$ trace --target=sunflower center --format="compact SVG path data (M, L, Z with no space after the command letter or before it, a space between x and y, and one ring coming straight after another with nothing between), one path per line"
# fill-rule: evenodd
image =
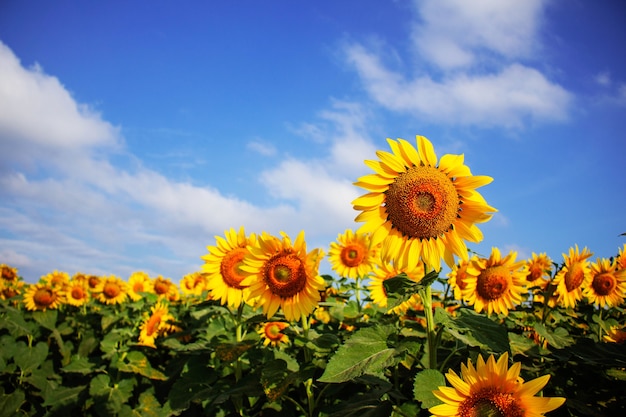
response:
M486 387L473 394L459 405L458 416L463 417L523 417L525 413L524 409L519 405L512 393L502 392L499 387Z
M144 292L144 283L142 282L135 282L133 286L133 291L137 293L140 292Z
M543 268L539 265L533 265L530 269L526 279L529 282L533 282L541 278L543 274Z
M497 266L489 267L480 273L477 280L477 292L484 300L494 300L499 299L508 288L510 272L506 267L499 265Z
M82 300L85 296L85 294L82 288L78 287L74 287L71 292L71 297L76 300Z
M276 341L280 340L282 336L280 327L276 324L272 324L267 326L266 325L265 332L266 337L272 341Z
M263 276L265 281L272 293L282 298L289 298L299 293L305 288L307 281L307 275L304 263L298 256L292 253L285 254L283 253L274 256L267 261L264 267Z
M6 267L3 267L2 270L2 275L1 273L2 279L4 279L6 281L11 281L15 280L17 276L13 270Z
M154 285L154 289L156 294L159 295L163 295L168 293L169 291L169 283L163 280L158 280Z
M93 289L94 288L99 284L100 280L97 276L90 276L88 280L88 283L89 287Z
M612 293L617 284L616 278L613 274L609 273L603 273L594 277L592 284L592 286L596 294L600 296L606 296Z
M577 262L570 266L570 267L566 273L565 272L564 280L567 291L570 292L578 288L582 283L584 279L584 272L582 264L579 262Z
M248 252L246 248L238 247L226 253L220 264L220 272L224 281L230 288L240 289L245 288L239 284L246 277L242 272L240 268L243 264L243 259Z
M148 321L146 325L146 333L148 336L152 336L158 329L161 322L161 315L159 314L153 314Z
M37 306L42 307L47 307L53 304L55 300L55 296L50 289L38 289L33 296L33 300Z
M112 299L116 297L121 293L121 289L119 285L115 283L106 283L103 288L103 292L106 298Z
M362 246L355 244L350 244L343 248L341 252L341 260L343 264L349 267L354 267L360 265L363 261L365 257L365 252L366 252Z
M404 235L410 238L428 239L440 236L451 228L457 217L460 209L459 198L456 188L450 178L436 168L428 166L413 166L397 177L386 192L385 205L391 225Z

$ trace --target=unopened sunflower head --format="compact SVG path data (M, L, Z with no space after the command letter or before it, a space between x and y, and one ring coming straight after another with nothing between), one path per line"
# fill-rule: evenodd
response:
M396 241L393 245L398 248L398 256L409 257L412 263L423 262L430 268L440 270L442 257L450 267L455 264L454 255L467 259L467 247L465 242L480 242L483 237L476 224L488 221L495 211L475 189L492 182L492 178L487 176L474 176L464 162L464 155L444 155L439 161L430 140L422 136L417 136L417 149L404 139L388 140L392 152L377 151L378 160L366 160L366 164L375 172L360 178L355 184L369 191L352 202L355 209L361 211L355 220L364 223L357 232L371 234L372 244L376 245L388 237Z

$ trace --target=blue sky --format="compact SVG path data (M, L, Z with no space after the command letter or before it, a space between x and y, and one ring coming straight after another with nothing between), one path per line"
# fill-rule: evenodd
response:
M326 248L345 228L356 228L351 201L364 192L351 184L369 171L362 160L375 158L376 149L388 149L385 138L428 136L438 155L463 153L474 175L491 175L495 182L481 189L488 203L500 211L483 227L484 242L469 247L487 255L493 245L526 259L533 252L545 252L558 262L573 244L589 247L595 256L610 257L626 242L625 197L626 67L626 5L621 0L516 0L332 1L112 1L107 2L4 0L0 6L0 262L15 266L28 282L54 270L127 276L137 269L176 280L201 266L200 258L226 228L245 226L248 232L305 232L309 247Z

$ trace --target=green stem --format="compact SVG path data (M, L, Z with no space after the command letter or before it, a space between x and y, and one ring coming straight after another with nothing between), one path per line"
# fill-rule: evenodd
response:
M427 325L428 359L428 369L437 369L437 336L432 308L432 290L430 285L425 288L418 291L422 301Z
M360 298L361 294L361 277L357 277L356 280L356 286L355 293L357 305L357 310L360 315L361 312L361 302Z
M237 314L235 318L236 328L236 341L238 345L243 339L243 330L242 317L243 313L244 303L241 303L237 311ZM238 356L235 366L235 375L236 381L240 380L242 376L241 362L241 358Z

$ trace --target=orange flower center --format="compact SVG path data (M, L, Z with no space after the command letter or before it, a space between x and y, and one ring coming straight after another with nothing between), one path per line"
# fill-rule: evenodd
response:
M595 293L600 296L606 296L612 293L615 288L617 284L617 280L613 274L607 272L596 275L593 280L592 285Z
M537 264L532 264L529 269L529 273L526 278L527 282L532 282L537 280L541 278L543 275L544 271L542 266Z
M146 332L147 336L152 336L159 328L161 322L162 316L161 314L155 313L149 318L149 319L147 323L146 324Z
M56 299L56 295L49 289L45 288L43 289L38 289L33 296L33 300L36 305L41 308L49 307L53 304Z
M281 332L282 328L279 324L275 323L270 323L265 326L264 331L266 337L270 340L274 342L276 342L280 341L282 337L282 333Z
M105 297L109 299L113 299L118 296L121 292L121 288L120 287L117 283L113 282L106 282L103 288L103 293Z
M168 294L170 286L168 282L164 280L158 278L154 285L155 294L160 295Z
M243 259L248 252L247 248L237 247L226 254L223 258L220 265L220 272L224 281L229 287L237 289L245 288L240 285L241 281L247 277L242 272L240 268L243 264Z
M282 298L289 298L299 293L305 288L307 281L307 276L304 263L296 254L290 253L281 253L274 256L267 261L264 266L263 276L272 293Z
M5 299L11 298L19 294L19 291L16 289L12 287L7 287L2 290L2 294Z
M347 244L342 250L340 256L342 263L346 266L350 267L354 267L360 265L363 261L365 257L366 253L365 249L362 245L356 244Z
M88 283L89 287L93 289L94 288L99 284L100 280L97 276L90 276L88 280Z
M85 299L85 293L81 287L73 287L71 291L71 297L76 300L82 300L84 297Z
M480 273L477 280L477 292L479 296L486 300L494 300L499 299L508 288L510 272L506 267L499 265L497 266L489 267Z
M145 292L144 285L144 283L140 281L139 282L135 282L133 285L133 291L137 293L141 292Z
M578 288L582 283L584 279L584 273L583 266L581 262L575 262L570 266L565 274L564 278L565 286L568 292L570 292Z
M386 192L385 204L389 220L394 228L410 238L428 239L438 237L450 229L457 218L460 208L459 197L452 181L447 175L435 168L424 166L413 166L397 177Z
M486 387L475 393L472 393L470 397L466 399L459 405L458 414L459 417L522 417L526 415L525 411L518 403L515 397L510 393L504 392L498 387Z
M467 266L463 266L457 270L456 279L456 284L459 289L464 290L467 286Z
M17 276L13 269L6 267L2 267L1 277L6 281L11 281L16 280Z

